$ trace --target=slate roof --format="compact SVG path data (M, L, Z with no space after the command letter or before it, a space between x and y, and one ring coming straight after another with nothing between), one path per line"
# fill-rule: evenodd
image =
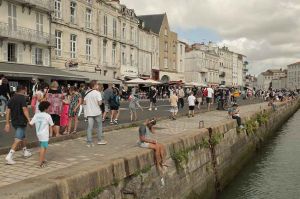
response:
M138 16L139 19L143 21L144 21L145 27L145 28L150 29L155 33L158 34L160 33L160 31L164 17L165 17L165 14L158 14L154 15L146 15Z

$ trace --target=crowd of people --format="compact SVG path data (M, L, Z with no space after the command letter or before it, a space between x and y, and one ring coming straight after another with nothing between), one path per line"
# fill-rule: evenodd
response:
M7 164L15 164L13 157L16 150L21 146L25 157L29 157L33 154L26 148L26 137L25 133L27 125L35 126L37 136L40 143L40 159L39 163L40 167L44 167L46 163L45 155L48 147L49 138L63 135L76 134L79 120L79 116L83 113L84 117L87 122L87 147L93 147L94 143L92 137L92 132L94 128L94 124L97 123L97 145L106 145L107 141L104 138L102 124L106 119L110 119L110 125L118 124L120 109L121 99L127 100L131 121L138 121L137 110L143 109L139 102L140 101L138 88L132 88L125 99L123 95L124 91L111 84L104 90L103 84L98 84L95 80L90 82L88 85L84 84L78 86L63 86L54 81L49 85L47 83L34 81L30 106L34 114L33 118L30 117L28 105L28 88L22 84L18 85L15 93L11 95L8 84L8 80L2 75L0 79L0 116L6 115L6 119L5 132L10 132L12 126L15 130L15 140L6 158ZM179 110L184 109L186 102L188 107L188 117L194 117L196 108L200 110L202 105L206 103L207 109L209 112L215 102L217 105L217 110L227 110L230 116L237 121L239 128L243 127L237 102L237 98L247 99L255 97L268 101L270 106L276 108L273 102L293 99L298 95L298 91L278 90L271 90L266 91L258 90L257 91L247 88L241 91L236 88L216 87L218 88L206 87L199 87L185 88L182 86L170 86L168 92L170 105L171 119L175 121ZM140 147L154 149L158 167L163 167L165 152L163 146L156 141L149 138L151 133L155 133L154 127L156 123L155 118L145 121L145 123L139 127ZM155 86L151 86L148 93L149 107L148 111L157 110L158 106L156 105L159 91Z

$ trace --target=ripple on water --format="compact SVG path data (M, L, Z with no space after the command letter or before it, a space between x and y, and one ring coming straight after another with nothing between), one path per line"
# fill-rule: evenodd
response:
M300 121L300 110L278 131L278 135L271 139L262 149L256 157L251 161L246 166L237 177L224 191L218 198L223 199L300 199Z

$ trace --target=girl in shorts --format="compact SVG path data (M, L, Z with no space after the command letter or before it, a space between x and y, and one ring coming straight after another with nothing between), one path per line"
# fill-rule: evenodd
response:
M139 127L139 146L143 148L148 148L154 150L155 154L155 159L156 167L160 170L158 171L162 171L162 166L168 166L164 164L165 156L165 149L163 145L157 142L158 141L150 138L150 133L155 134L154 127L156 124L156 119L154 118L152 119L150 119L146 120L144 124Z

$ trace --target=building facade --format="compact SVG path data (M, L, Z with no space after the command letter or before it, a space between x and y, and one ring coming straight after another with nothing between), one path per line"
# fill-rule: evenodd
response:
M296 89L300 89L300 62L298 62L288 65L287 70L287 86L288 88L293 90Z
M178 65L177 67L178 61L177 54L178 44L177 33L171 31L169 26L168 19L166 14L160 14L156 15L147 15L139 16L140 20L144 21L145 28L150 29L159 36L159 71L155 70L153 72L153 76L159 77L159 79L163 82L175 81L184 80L184 76L182 73L178 73Z
M281 69L270 69L258 75L257 80L257 87L258 89L267 90L272 87L272 83L271 83L273 79L278 79L286 76L286 71L285 71Z

